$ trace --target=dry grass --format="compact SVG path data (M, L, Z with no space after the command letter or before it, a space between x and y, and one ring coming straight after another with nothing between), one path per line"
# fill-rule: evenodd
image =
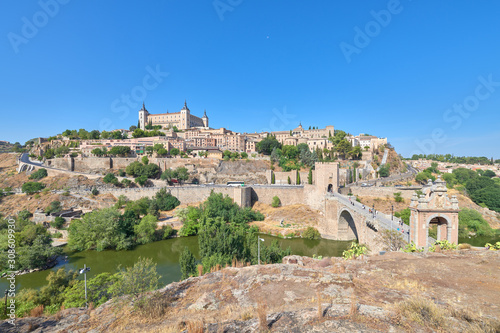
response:
M416 280L400 279L398 279L389 284L388 285L387 287L391 289L402 290L407 291L407 292L416 294L426 290L426 288Z
M204 325L203 321L199 320L195 320L193 321L187 322L187 332L190 333L203 333L204 331Z
M471 245L467 243L463 243L459 244L457 248L458 250L462 250L471 249Z
M197 266L198 274L198 276L202 276L203 274L203 264L202 266L201 264Z
M451 316L466 323L466 332L473 333L493 333L500 332L500 321L482 317L481 314L468 308L464 309L458 309L453 307L450 311Z
M353 289L351 296L351 304L349 313L349 317L353 320L356 320L359 315L359 307L357 303L357 297L354 292L354 290Z
M259 321L259 330L262 332L267 332L269 328L268 326L267 319L267 305L265 304L261 301L257 302L256 314Z
M145 295L140 299L136 302L135 307L141 315L147 318L155 320L163 317L167 312L168 308L172 301L172 299L166 295L155 293L151 295Z
M43 315L44 311L44 306L42 305L40 305L34 308L30 311L30 317L39 317Z
M405 317L408 321L413 322L425 327L437 329L447 329L447 323L446 318L448 314L445 308L441 308L431 301L420 296L416 296L396 304L396 312Z
M319 290L317 292L317 310L318 320L322 320L323 318L323 313L321 299L321 294Z

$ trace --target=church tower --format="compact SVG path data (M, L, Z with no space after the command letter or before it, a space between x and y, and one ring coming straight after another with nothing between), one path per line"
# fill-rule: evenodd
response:
M139 110L139 121L140 129L145 130L145 127L147 124L149 112L146 110L144 102L141 110Z
M202 118L203 124L204 127L207 128L209 127L209 122L208 122L209 120L206 114L206 110L204 110L204 114Z
M190 128L190 111L188 107L187 108L187 103L185 100L184 107L181 109L180 114L181 114L180 129L184 130Z

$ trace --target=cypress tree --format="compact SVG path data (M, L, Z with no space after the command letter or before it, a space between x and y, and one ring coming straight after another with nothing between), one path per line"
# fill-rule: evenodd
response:
M288 184L291 184L291 180L289 175L288 178Z
M353 168L353 179L355 183L357 181L356 174L356 168Z
M309 170L308 179L308 184L312 185L313 183L312 168Z
M271 184L275 184L275 175L273 171L271 174Z
M301 184L300 173L297 169L296 184L299 185Z

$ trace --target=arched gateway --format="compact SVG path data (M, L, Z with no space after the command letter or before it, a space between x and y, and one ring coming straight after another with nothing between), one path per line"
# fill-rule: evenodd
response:
M429 244L428 237L429 228L433 226L437 226L437 240L445 240L457 244L458 242L458 215L459 209L458 204L458 200L455 195L450 199L447 194L446 182L441 180L440 175L434 184L429 180L428 187L424 189L424 193L418 197L416 193L413 196L410 205L411 214L410 219L410 240L414 242L417 247L427 247L434 244Z

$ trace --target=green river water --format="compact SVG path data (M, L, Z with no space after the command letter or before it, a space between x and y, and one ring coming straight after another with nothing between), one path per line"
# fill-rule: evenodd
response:
M119 266L123 267L131 266L141 257L152 258L157 265L157 271L161 276L160 285L165 285L175 281L179 281L181 277L180 267L178 262L181 250L186 246L190 249L197 259L199 259L198 242L197 236L174 238L138 246L134 249L129 251L89 251L73 253L68 253L68 258L51 269L18 276L15 278L18 292L21 288L40 288L46 284L46 278L49 273L62 267L68 270L82 269L85 264L92 269L87 274L87 279L104 272L116 272ZM264 244L269 245L272 240L278 239L283 249L291 246L292 254L307 256L341 256L342 252L349 247L351 242L326 240L326 239L317 240L295 239L282 239L266 235L259 235L266 240ZM2 295L7 286L7 279L0 279L0 291Z

